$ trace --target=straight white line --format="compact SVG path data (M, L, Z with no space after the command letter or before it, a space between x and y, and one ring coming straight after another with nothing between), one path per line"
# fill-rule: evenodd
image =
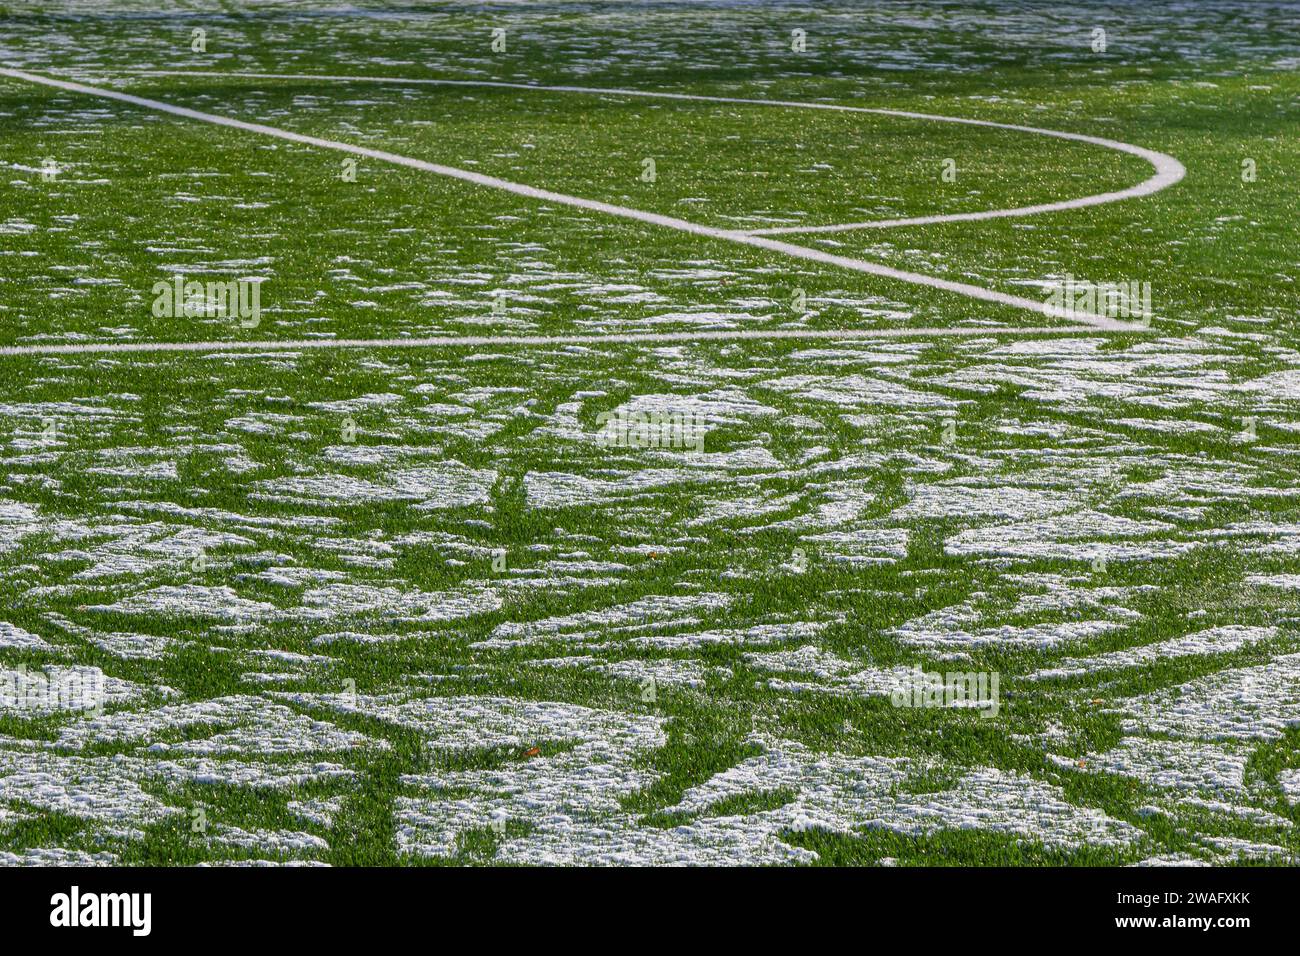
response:
M322 148L344 152L436 174L538 200L565 205L664 227L703 237L727 241L814 262L967 296L979 300L1029 311L1049 317L1073 320L1096 328L1115 331L1145 331L1144 326L1094 314L1082 313L1055 305L955 281L928 276L767 238L711 227L668 216L545 190L463 169L433 163L385 151L377 150L199 111L125 93L0 67L0 75L87 95L111 99L178 116ZM674 98L686 98L686 94L670 94ZM984 121L963 121L979 125Z
M297 80L301 79L396 84L490 87L535 91L567 92L837 111L873 114L1009 130L1087 143L1140 157L1152 165L1156 173L1137 185L1120 190L1055 202L1003 209L815 226L794 226L744 230L744 234L754 236L801 233L829 233L868 228L900 227L1023 216L1081 208L1147 196L1173 185L1185 177L1186 169L1176 158L1157 151L1111 139L1023 125L916 112L825 103L729 97L667 92L575 86L550 86L494 81L331 75L178 70L127 70L122 72L134 75L236 77Z
M652 333L612 333L608 334L448 336L376 339L326 339L247 341L80 343L0 346L0 356L122 353L259 351L278 352L318 349L393 348L449 348L532 345L552 346L579 345L688 343L702 341L783 340L855 340L947 337L964 338L1095 333L1093 325L1014 328L900 328L833 330L776 329L772 330L714 330Z

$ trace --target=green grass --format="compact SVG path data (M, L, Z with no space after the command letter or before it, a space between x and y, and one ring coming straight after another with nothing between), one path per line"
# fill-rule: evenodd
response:
M272 770L334 763L351 773L279 787L149 773L231 727L188 723L68 748L59 738L86 717L0 707L0 850L108 852L124 865L305 858L342 866L553 862L653 862L663 842L765 862L756 833L823 865L1115 865L1179 855L1228 864L1262 860L1212 848L1213 837L1300 851L1283 780L1297 769L1294 697L1259 697L1253 734L1218 740L1188 719L1185 739L1241 758L1240 787L1169 789L1145 771L1106 773L1095 764L1129 737L1179 743L1135 718L1132 700L1270 667L1297 649L1298 592L1249 579L1296 573L1297 331L1297 81L1294 13L1261 11L1240 41L1214 10L1104 8L1111 52L1089 52L1090 15L1064 12L1069 30L1019 40L909 3L925 30L860 6L465 7L358 3L392 18L245 7L156 11L167 4L114 2L83 9L11 2L0 7L0 61L184 105L725 228L755 228L757 216L825 223L999 208L1122 189L1151 174L1144 161L1077 143L872 115L512 90L126 75L132 67L405 76L614 87L920 111L1105 136L1172 154L1189 170L1183 183L1147 199L1020 219L790 238L816 248L1036 298L1051 276L1150 281L1157 315L1152 334L850 342L751 341L230 354L0 355L0 619L52 647L0 647L0 667L84 664L133 685L138 696L107 708L108 721L166 706L249 697L368 739L354 748L217 749L211 759ZM485 189L364 159L347 183L337 154L0 78L0 345L487 334L1043 324L1022 311ZM864 671L909 666L1000 674L1001 713L900 708L809 667L776 673L751 656L810 646ZM714 401L705 452L773 458L694 462L682 452L603 448L592 441L599 413L664 394L680 409ZM151 315L152 284L177 272L196 278L265 275L260 326ZM313 477L389 490L406 472L443 467L496 473L476 501L450 505L441 490L406 497L268 498L275 483ZM115 830L116 811L43 803L23 777L38 741L55 789L73 793L96 773L175 812ZM1051 680L1030 679L1045 668L1231 626L1274 629L1243 646ZM545 632L509 646L478 646L517 625L700 593L726 596L708 606ZM196 586L266 606L239 622L174 605L146 612L103 607L164 587ZM988 768L1007 777L1009 806L974 821L932 810ZM423 728L337 704L347 695L449 703ZM493 714L523 701L589 707L582 732ZM402 816L409 800L447 824L447 850L408 849L404 834L438 830ZM440 597L493 593L500 606L443 618L421 616ZM367 610L304 600L331 584L380 589ZM1104 815L1127 841L1087 841L1070 829L1069 813ZM972 487L998 499L925 513L926 495ZM485 701L481 740L446 715L473 698ZM928 645L905 628L939 611L950 647ZM157 656L124 656L114 633L166 639ZM1102 619L1114 626L1058 641L1013 640ZM308 821L290 803L335 798L332 824ZM328 848L276 849L273 832L310 833ZM747 629L803 623L810 628L767 645ZM579 476L568 503L542 500L555 475ZM849 823L801 828L782 815L809 809ZM908 761L896 782L873 780L870 758ZM1063 807L1054 822L1024 822L1044 804L1033 784ZM651 743L605 730L604 719L662 734ZM380 644L316 640L342 631L390 637ZM491 55L489 30L509 24L508 53ZM264 834L251 848L221 838L228 827ZM187 51L194 26L208 29L208 54ZM810 53L788 52L793 28L808 29ZM1011 29L1012 9L990 3L986 19ZM262 572L285 567L314 575L290 584ZM898 546L874 553L869 543L893 531Z

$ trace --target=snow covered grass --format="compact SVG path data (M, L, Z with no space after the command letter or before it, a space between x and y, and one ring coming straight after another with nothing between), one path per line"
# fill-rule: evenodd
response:
M1300 849L1300 573L1300 344L1294 243L1297 14L1271 6L1242 31L1230 5L1115 7L1106 55L1090 51L1091 19L1063 9L989 17L931 5L822 5L418 8L372 1L309 17L306 4L29 3L0 0L0 62L732 229L989 208L1125 187L1149 172L1134 158L1005 134L841 116L512 91L129 75L132 68L426 76L642 88L941 112L1115 137L1180 157L1188 179L1152 198L1029 219L821 235L814 247L1023 295L1065 276L1151 281L1157 316L1147 335L739 343L0 357L0 860L7 863L734 864L1293 862ZM1015 310L364 162L346 182L340 156L0 78L0 344L394 337L406 335L1025 325ZM151 313L151 286L172 277L263 277L261 325ZM997 716L966 707L894 707L890 689L919 670L1000 675ZM703 449L603 441L602 420L659 413L704 422ZM90 675L96 706L65 706L64 683ZM507 28L507 52L490 51L492 27ZM207 52L190 52L193 28L207 29ZM807 30L808 52L790 51L793 28Z

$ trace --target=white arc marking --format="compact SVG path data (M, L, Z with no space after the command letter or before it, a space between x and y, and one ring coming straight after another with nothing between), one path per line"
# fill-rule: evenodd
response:
M131 75L235 77L295 80L300 79L397 84L487 87L548 92L569 92L598 95L611 95L863 113L1016 131L1086 143L1137 156L1151 164L1155 171L1153 176L1130 188L1049 203L1003 209L815 226L787 226L742 231L749 235L839 232L867 228L896 227L1033 215L1048 212L1075 209L1147 196L1173 185L1185 177L1186 169L1176 158L1157 151L1111 139L1030 126L917 112L826 103L730 97L654 91L560 85L554 86L492 81L389 77L178 70L129 70Z
M1054 318L1065 318L1101 329L1117 331L1146 331L1145 324L1118 321L1111 317L1072 310L1055 305L955 281L928 276L755 235L715 228L663 215L550 191L474 172L388 152L302 134L262 124L207 113L148 98L0 67L0 75L92 96L110 99L178 116L312 146L344 152L436 174L530 198L578 208L664 227L703 237L736 243L823 264L967 296L978 300L1021 309ZM686 94L670 94L674 98L687 98Z

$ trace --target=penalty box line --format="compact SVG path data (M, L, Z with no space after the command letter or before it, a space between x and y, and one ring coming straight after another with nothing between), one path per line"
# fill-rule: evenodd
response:
M551 335L440 336L378 339L321 339L243 341L74 343L0 346L0 356L26 356L134 353L254 351L258 352L293 352L307 350L380 348L461 348L528 345L549 346L620 344L666 344L722 341L830 340L835 341L928 338L970 339L975 338L1094 334L1098 331L1090 325L1011 328L904 328L829 330L783 329L765 330L712 330L676 332Z
M1063 307L965 283L905 271L883 265L755 235L712 227L655 213L550 191L471 171L388 152L199 111L148 98L31 73L0 66L0 75L81 94L115 100L155 111L297 143L351 154L428 172L546 202L550 202L663 227L711 239L726 241L817 263L956 294L998 305L1021 309L1049 317L1070 320L1099 330L1133 332L1147 331L1145 324L1124 322L1102 315L1068 310Z

